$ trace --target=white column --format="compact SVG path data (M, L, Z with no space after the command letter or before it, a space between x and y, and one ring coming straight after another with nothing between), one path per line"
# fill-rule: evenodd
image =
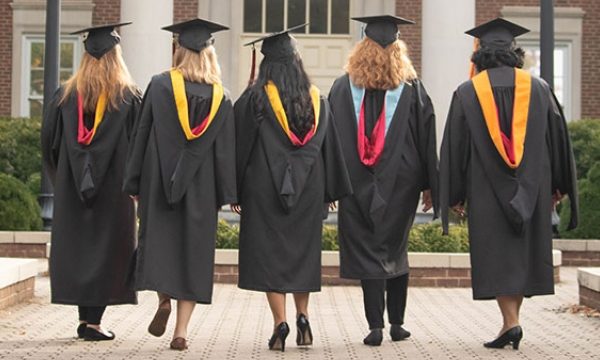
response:
M233 99L236 99L238 94L241 90L236 89L238 68L238 64L237 59L243 51L239 42L239 35L242 31L242 11L241 0L239 6L232 6L232 2L238 2L235 0L199 0L198 12L197 16L201 18L228 26L231 30L214 33L215 47L222 72L222 80L225 87L232 92Z
M422 72L421 77L432 100L435 108L437 119L438 146L442 140L444 126L453 92L457 86L468 79L470 64L470 57L473 51L473 38L463 33L474 26L475 20L475 0L423 0L422 17Z
M170 68L172 63L172 34L160 28L164 26L169 25L173 22L173 0L123 0L121 4L121 21L133 21L132 25L121 28L122 46L126 63L134 79L141 88L145 89L152 76Z

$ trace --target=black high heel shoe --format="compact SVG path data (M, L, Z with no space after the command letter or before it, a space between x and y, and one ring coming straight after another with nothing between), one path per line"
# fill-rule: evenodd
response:
M313 344L313 337L311 329L310 324L307 318L304 314L300 314L300 315L297 319L296 323L297 327L297 335L296 342L298 346L307 346Z
M80 323L78 327L77 328L77 332L78 338L82 339L84 338L85 330L87 326L87 323Z
M90 327L86 327L84 334L84 340L87 341L107 341L114 340L115 338L115 334L111 331L106 332L108 333L101 332L95 329Z
M374 346L380 346L383 340L383 338L382 329L372 329L370 333L367 337L364 338L363 342L365 345Z
M392 341L400 341L409 338L411 335L411 333L403 328L401 325L396 324L392 324L390 330L390 335L392 339Z
M523 336L523 332L521 326L517 326L508 330L493 341L484 343L484 347L489 348L504 348L507 344L512 344L513 349L518 350L520 342Z
M268 344L270 350L281 350L283 353L285 350L285 341L290 331L289 327L287 322L283 322L278 325L273 334Z

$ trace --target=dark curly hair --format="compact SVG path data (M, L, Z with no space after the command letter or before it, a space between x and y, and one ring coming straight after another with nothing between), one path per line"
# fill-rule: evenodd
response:
M479 72L492 68L503 66L522 68L524 64L525 53L523 49L514 45L510 48L504 49L495 49L483 46L474 52L470 60L474 63L477 70Z
M310 91L311 84L308 76L304 69L302 61L297 53L290 61L271 61L265 58L260 65L258 77L255 82L250 88L256 100L255 105L258 111L264 114L266 104L268 104L268 99L265 93L264 88L268 81L272 81L277 88L284 108L288 117L290 127L296 136L303 138L312 128L314 121L314 113Z

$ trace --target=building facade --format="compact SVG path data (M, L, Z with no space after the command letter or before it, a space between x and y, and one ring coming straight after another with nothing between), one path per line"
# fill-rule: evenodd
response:
M81 39L68 33L92 25L123 21L134 21L133 25L121 29L124 56L134 78L144 88L151 76L171 67L172 35L159 29L164 25L198 16L229 25L232 30L216 34L216 46L223 73L223 80L235 99L245 87L250 73L251 49L242 45L260 35L307 22L311 23L304 31L296 34L305 65L314 83L326 93L335 78L341 74L349 51L362 35L362 27L350 17L390 13L414 20L417 25L400 27L402 37L408 44L411 57L433 100L438 114L438 127L440 135L453 89L468 77L469 57L473 50L473 39L464 34L465 30L494 17L501 16L531 29L530 33L519 38L519 44L527 51L526 68L535 73L539 72L539 0L229 0L62 0L61 22L60 79L65 80L77 69L83 50ZM555 90L569 119L600 118L600 0L555 0ZM39 116L42 112L45 0L0 0L0 116Z

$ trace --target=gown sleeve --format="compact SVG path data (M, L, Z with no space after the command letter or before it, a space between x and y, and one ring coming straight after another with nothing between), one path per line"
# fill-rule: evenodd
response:
M325 197L324 202L327 204L352 194L352 188L349 175L347 169L337 130L333 116L327 101L322 101L327 105L325 107L329 117L327 133L326 133L322 148L322 154L324 163L326 180L325 185Z
M470 153L469 155L470 134L466 121L464 111L459 98L455 92L452 100L445 128L441 150L440 173L440 182L439 186L440 190L439 199L444 234L448 234L448 224L449 208L461 204L465 204L467 181L466 175Z
M136 122L140 112L141 104L141 98L138 94L134 94L131 99L131 104L126 121L126 133L128 141L131 142L133 138Z
M59 105L60 99L62 96L62 92L60 88L55 93L49 104L47 105L42 124L41 135L41 145L43 165L53 184L54 182L57 168L60 146L60 142L62 135L62 124Z
M436 133L436 120L433 105L421 81L417 81L415 85L417 97L416 106L416 112L418 119L418 148L422 164L424 164L423 168L426 172L422 189L425 190L430 189L432 194L433 209L434 213L434 218L438 217L439 210L438 181L438 163Z
M123 187L124 192L131 195L139 195L139 184L146 150L150 133L152 128L153 120L152 105L150 99L152 96L152 82L148 86L141 104L141 108L134 125L128 151L128 156Z
M214 158L217 195L217 208L226 204L237 204L236 173L236 158L235 129L234 116L231 102L228 100L221 105L226 107L227 112L223 119L224 123L215 141Z
M558 191L562 194L568 195L571 209L568 230L576 228L578 221L578 202L577 177L574 156L566 122L563 112L553 92L549 89L551 105L548 116L548 127L547 140L550 151L552 186L553 193Z
M260 122L260 114L257 114L250 89L247 89L234 104L235 130L236 167L237 189L237 200L241 201L242 196L241 191L244 180L245 173L258 133Z

